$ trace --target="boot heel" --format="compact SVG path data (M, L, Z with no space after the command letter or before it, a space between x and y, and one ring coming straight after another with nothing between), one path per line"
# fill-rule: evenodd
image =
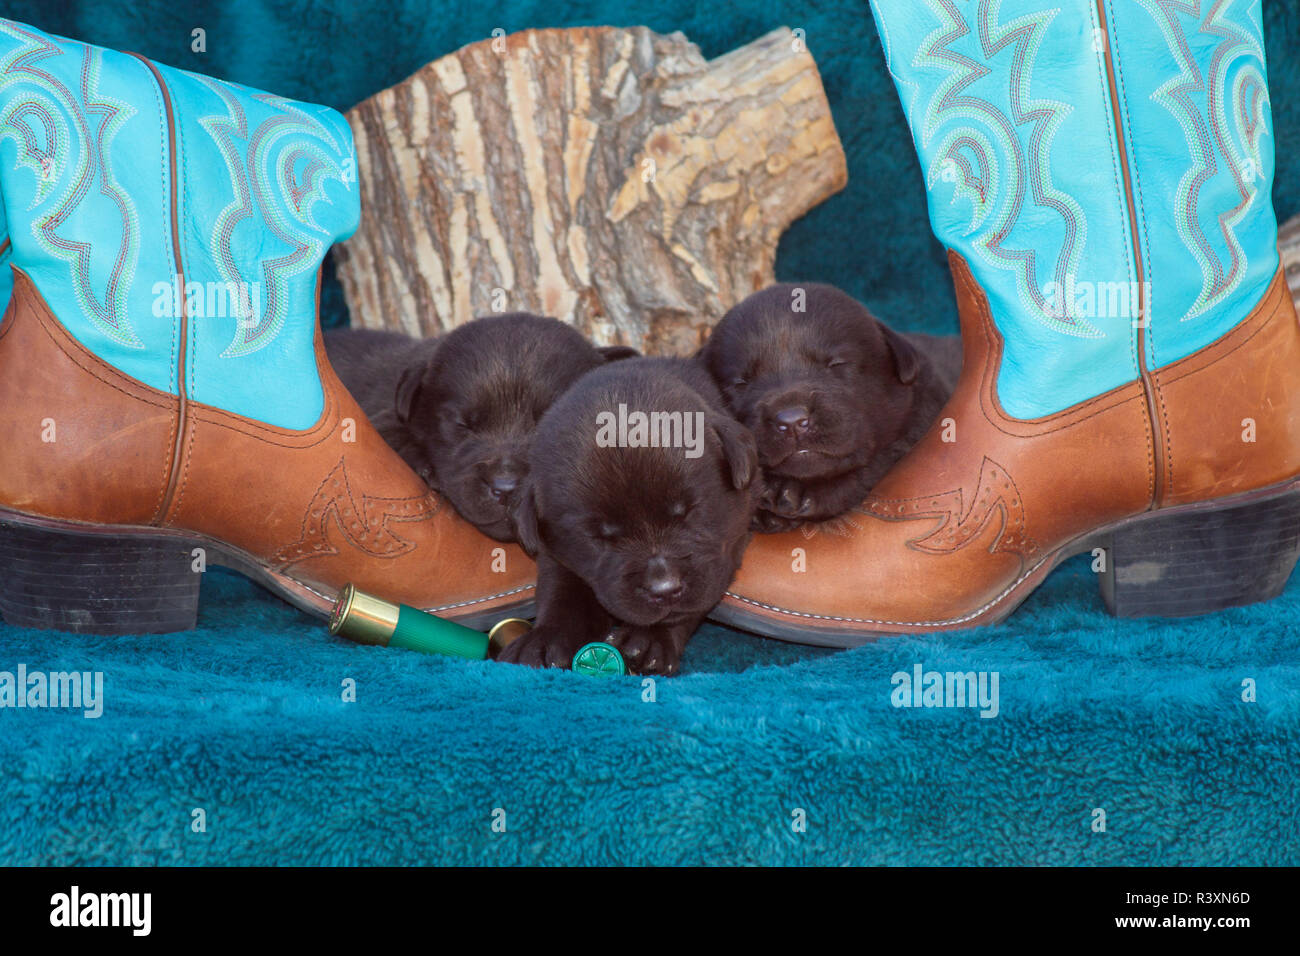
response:
M1115 531L1105 544L1108 560L1100 579L1102 596L1108 610L1117 617L1164 616L1191 616L1273 599L1283 590L1300 554L1300 491L1293 490L1274 497L1227 506L1167 514L1157 513Z
M92 534L20 524L0 519L0 615L11 626L108 635L174 632L195 627L201 574L193 570L190 546L180 539L165 536Z

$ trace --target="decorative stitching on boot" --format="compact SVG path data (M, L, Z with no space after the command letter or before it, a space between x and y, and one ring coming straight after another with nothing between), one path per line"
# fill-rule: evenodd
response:
M1186 321L1207 313L1241 286L1250 262L1234 233L1246 210L1254 204L1259 192L1246 184L1240 164L1225 145L1239 135L1248 160L1261 169L1258 147L1262 125L1252 121L1269 97L1262 73L1264 55L1252 36L1238 28L1218 7L1198 9L1197 38L1218 37L1208 68L1203 69L1190 48L1186 29L1173 10L1161 4L1162 19L1153 16L1170 53L1182 71L1182 83L1170 90L1204 90L1207 108L1204 113L1181 96L1170 95L1155 99L1181 126L1189 148L1190 174L1181 180L1174 200L1179 237L1201 271L1202 285L1196 300L1180 321ZM1227 261L1226 268L1200 224L1201 186L1219 172L1219 156L1229 170L1240 202L1230 210L1212 209L1226 245ZM1224 91L1219 61L1226 57L1243 60L1229 90ZM1248 88L1255 94L1248 104L1245 100Z
M1159 379L1153 374L1146 376L1154 392L1163 423L1160 436L1153 435L1151 426L1147 429L1149 453L1154 453L1154 445L1158 438L1163 447L1162 461L1165 465L1164 486L1165 495L1172 485L1173 473L1172 447L1169 432L1168 411ZM1116 87L1122 99L1122 117L1126 139L1131 151L1134 140L1126 81L1121 60L1117 55L1113 59L1116 76ZM1136 161L1130 169L1130 179L1135 207L1140 213L1139 222L1145 248L1152 250L1142 185L1137 176ZM1142 330L1150 349L1145 357L1150 363L1152 374L1155 369L1156 357L1155 329L1150 301L1144 298L1146 323ZM1150 271L1149 257L1143 256L1143 274L1136 277L1140 283L1146 280ZM1155 505L1155 476L1153 467L1149 495ZM1114 4L1110 9L1110 22L1118 32ZM1136 366L1136 334L1129 337ZM1145 370L1138 368L1139 376L1143 375Z
M1028 92L1041 43L1057 11L1041 11L1022 16L1013 25L999 22L998 7L981 4L971 19L978 20L977 34L952 3L930 8L942 25L925 37L915 63L946 70L950 75L928 107L928 116L917 137L920 146L951 121L957 124L934 149L926 174L929 187L945 168L962 173L956 194L970 198L976 211L966 237L985 258L1015 275L1015 286L1024 316L1066 335L1096 336L1099 332L1067 302L1059 311L1049 303L1038 281L1039 248L1012 248L1005 245L1025 206L1024 187L1005 197L996 215L987 207L986 187L996 170L995 141L1026 181L1034 206L1060 217L1063 236L1050 273L1060 283L1076 270L1087 238L1088 224L1084 209L1072 195L1055 185L1048 157L1061 119L1071 110L1067 103L1041 98L1031 100ZM957 50L953 44L973 36L985 61L1011 45L1018 67L1006 75L1010 116L983 98L964 94L969 84L991 72L970 56ZM957 147L984 144L976 153L981 173L976 175ZM1034 121L1035 133L1023 143L1015 129Z
M396 558L417 548L414 543L400 537L388 527L390 521L409 521L434 516L440 509L440 503L430 494L418 497L400 498L373 497L362 494L359 501L353 491L347 475L344 459L340 459L322 482L305 511L299 540L280 549L270 556L269 562L283 571L299 561L340 553L339 549L331 544L327 532L331 519L350 545L374 557L386 559Z
M171 191L166 177L170 171L171 148L166 112L161 92L148 66L135 58L128 58L134 63L140 66L147 75L149 88L154 96L158 119L158 126L160 166L160 194L162 198L161 222L163 226L162 244L163 248L162 261L172 263L172 276L179 274L179 263L175 262L174 246L171 241L173 222L170 207ZM173 462L169 450L183 437L179 433L179 415L172 419L167 445L163 449L164 475L168 474ZM179 384L178 354L176 329L173 325L173 334L168 338L170 381ZM165 477L160 484L153 511L159 523L164 522L166 517L162 512L168 483Z
M897 521L939 518L941 523L926 533L906 542L910 549L931 554L954 553L970 545L997 515L1001 515L1001 527L988 552L1014 554L1027 561L1037 557L1040 547L1027 532L1023 499L1006 469L984 456L981 463L977 488L968 509L964 508L961 488L938 494L889 499L871 495L858 510L862 513L888 521Z
M478 604L482 604L525 592L535 590L536 584L530 584L520 586L503 591L464 601L421 608L428 613L433 613L467 607ZM337 594L331 595L321 591L297 579L293 579L299 586L328 602L337 601Z
M930 628L960 625L976 619L989 611L1011 594L1026 580L1039 570L1050 557L1050 554L1024 572L1003 591L984 605L963 616L935 621L901 621L826 615L797 611L760 602L729 591L725 595L745 604L795 617L841 623Z

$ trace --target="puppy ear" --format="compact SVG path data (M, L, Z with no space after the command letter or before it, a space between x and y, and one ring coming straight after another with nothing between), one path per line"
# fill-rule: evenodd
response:
M634 348L626 346L603 346L596 349L603 356L605 363L631 358L640 357L639 351Z
M426 368L423 364L411 365L404 369L398 381L395 392L395 412L399 421L404 424L409 421L420 392Z
M526 554L535 558L541 549L541 535L533 482L526 479L517 496L511 512L511 518L515 531L516 539Z
M906 338L883 323L879 323L886 344L891 351L898 378L904 384L910 384L921 371L922 357L914 345Z
M758 473L758 458L755 440L749 429L734 419L721 415L713 415L712 427L719 440L730 471L733 486L737 490L743 490L752 483Z

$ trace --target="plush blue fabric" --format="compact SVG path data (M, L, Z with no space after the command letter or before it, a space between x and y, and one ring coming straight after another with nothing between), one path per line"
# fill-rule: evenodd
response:
M601 679L353 646L235 576L208 574L198 632L146 638L102 638L0 629L0 669L103 669L106 707L98 721L61 711L0 710L0 862L90 864L415 863L1296 864L1300 858L1300 580L1279 601L1191 621L1114 621L1103 613L1087 563L1076 560L1053 576L1006 625L990 630L891 640L845 652L801 647L706 627L687 650L685 675L656 683L656 703L643 703L638 678ZM984 720L973 710L903 710L891 706L891 674L925 669L998 671L1001 715ZM206 809L207 833L190 832L191 811ZM357 703L340 702L343 679L357 681ZM1256 680L1258 702L1241 702L1242 679ZM807 832L792 832L793 809L806 810ZM1106 810L1106 833L1091 831L1094 808ZM494 809L505 810L506 833L491 831Z
M636 678L607 681L351 646L238 577L209 573L197 632L163 637L102 638L0 629L0 668L103 670L107 697L104 717L91 721L64 711L0 710L0 863L428 863L593 862L1265 864L1300 863L1300 581L1276 602L1191 621L1116 621L1104 615L1086 564L1076 560L1056 574L1001 628L885 641L844 653L799 647L706 626L688 649L683 677L657 682L657 703L643 703ZM51 30L339 109L402 78L433 57L501 28L609 22L683 31L713 56L781 24L806 28L850 161L850 187L793 227L780 248L778 275L834 282L857 294L903 329L951 331L955 313L941 255L929 232L921 176L864 2L742 2L719 9L688 0L517 2L507 8L404 0L379 18L358 2L74 4L65 12L42 0L10 0L5 14ZM928 669L999 671L1002 715L982 720L974 711L894 709L890 676L920 663ZM1280 218L1300 211L1300 101L1282 92L1273 99L1279 165L1274 197ZM1300 70L1300 3L1272 0L1263 9L1274 90L1290 91ZM188 53L191 29L208 29L208 54ZM207 833L190 832L193 808L207 809ZM342 680L357 680L357 703L340 702ZM1242 679L1255 678L1259 701L1240 701ZM793 808L807 811L807 833L791 832ZM494 808L506 810L506 834L491 832ZM1090 829L1096 807L1107 810L1106 833Z

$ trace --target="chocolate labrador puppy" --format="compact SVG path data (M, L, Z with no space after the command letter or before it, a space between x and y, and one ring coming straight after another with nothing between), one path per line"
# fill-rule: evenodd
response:
M638 358L587 374L550 408L539 423L529 459L529 473L517 501L515 516L519 543L538 560L538 615L534 629L508 647L500 659L536 666L568 667L575 652L589 641L608 640L619 647L634 674L673 674L678 668L683 649L702 619L717 604L738 567L748 538L757 489L757 458L752 435L726 412L716 387L698 362L672 358Z
M334 369L384 438L429 485L446 496L460 515L497 541L515 540L509 511L514 493L527 473L528 444L542 414L574 381L605 362L638 354L626 347L594 348L578 331L556 319L521 312L477 318L437 339L419 340L394 332L371 330L337 330L324 333L325 347Z
M777 284L752 295L724 314L699 356L722 391L729 410L754 433L765 483L755 520L756 530L774 532L833 517L862 502L874 484L926 431L954 389L962 360L958 336L903 335L888 328L852 297L829 285Z

